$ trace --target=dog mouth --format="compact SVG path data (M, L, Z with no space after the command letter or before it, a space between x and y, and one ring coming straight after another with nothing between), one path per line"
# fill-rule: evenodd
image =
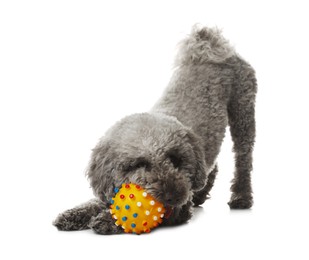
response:
M166 205L165 208L166 212L165 210L164 218L167 219L172 215L173 211L173 207L168 205Z

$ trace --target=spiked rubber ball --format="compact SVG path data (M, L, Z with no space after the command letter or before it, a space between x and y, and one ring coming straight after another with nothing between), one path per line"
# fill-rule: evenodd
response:
M145 233L149 233L152 229L156 227L162 223L165 211L163 204L157 201L148 193L144 189L138 185L130 183L124 183L121 188L115 188L114 190L116 194L111 200L110 212L111 212L113 219L115 219L115 224L122 227L126 233L134 233L138 234Z

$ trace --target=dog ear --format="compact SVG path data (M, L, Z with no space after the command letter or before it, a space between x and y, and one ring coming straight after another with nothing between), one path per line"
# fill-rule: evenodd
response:
M195 171L191 174L192 190L197 191L203 188L205 185L207 181L207 175L208 171L207 168L208 168L206 163L204 151L202 145L202 140L195 134L191 131L188 131L186 135L193 149L194 155L195 155L194 166L193 164Z
M114 162L111 149L111 145L107 142L102 139L97 146L93 149L91 157L86 174L90 182L90 184L94 192L94 194L102 200L108 203L113 193L114 185L114 179L113 175L114 171Z

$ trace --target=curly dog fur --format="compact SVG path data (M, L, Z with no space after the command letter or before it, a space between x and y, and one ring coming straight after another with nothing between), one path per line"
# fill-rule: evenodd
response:
M225 128L229 125L234 146L235 158L235 174L231 188L232 194L229 206L233 209L246 209L251 207L253 203L251 184L252 154L255 136L255 97L257 90L255 73L251 66L239 56L217 29L193 27L191 34L179 44L179 52L175 61L175 70L170 82L161 98L148 113L136 114L124 118L109 129L93 150L87 173L96 198L86 203L60 214L53 224L60 230L78 230L90 228L100 234L112 234L124 232L115 225L108 210L110 200L114 195L114 188L125 182L136 183L146 188L154 197L172 210L171 216L163 221L163 225L176 225L188 221L192 215L192 206L202 204L208 197L218 170L216 161L225 133Z

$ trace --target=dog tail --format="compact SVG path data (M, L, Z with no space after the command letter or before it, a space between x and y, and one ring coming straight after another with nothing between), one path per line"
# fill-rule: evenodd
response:
M216 28L208 28L206 27L200 28L200 26L195 25L192 29L191 33L183 40L178 44L179 51L175 61L175 66L194 64L201 64L210 62L215 63L223 63L227 59L235 55L235 50L229 43L221 34L220 30Z

